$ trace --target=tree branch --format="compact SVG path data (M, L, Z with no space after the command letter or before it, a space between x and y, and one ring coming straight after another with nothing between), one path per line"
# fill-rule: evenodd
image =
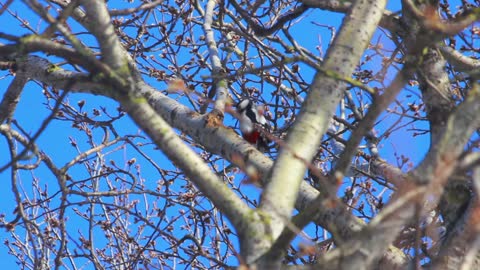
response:
M260 207L264 211L271 213L273 222L272 235L275 240L283 229L284 217L290 217L306 168L305 161L309 162L317 152L322 137L326 132L336 107L343 96L346 84L335 79L322 72L317 72L307 97L295 122L288 133L286 140L287 148L282 148L272 169L271 180L265 188ZM371 3L357 2L350 13L346 18L341 29L328 53L328 54L321 68L327 71L332 71L343 77L349 77L358 63L361 56L378 24L385 5L384 1ZM334 196L336 186L326 187ZM363 31L357 31L360 24Z
M113 25L111 24L110 17L106 5L103 1L89 0L80 0L81 4L85 7L86 12L91 24L95 24L95 27L91 27L90 30L97 39L101 49L102 55L102 59L113 69L125 69L127 64L126 59L126 54L115 32Z
M172 129L152 108L145 98L140 97L135 99L128 97L119 100L123 107L129 115L135 122L167 156L170 160L184 172L187 176L200 190L207 197L227 216L239 233L243 233L251 225L254 212L223 182L215 175L200 156L187 146Z
M256 23L251 19L253 16L243 9L235 0L229 0L229 4L230 2L241 15L243 19L247 21L249 26L252 28L256 35L262 37L270 35L284 26L284 24L302 15L309 8L305 5L301 5L290 12L284 15L277 20L272 26L268 28L264 28Z
M24 87L28 80L29 79L21 74L17 74L7 89L0 104L0 124L4 122L6 119L10 119L14 113L20 97L20 95Z
M449 118L438 145L431 148L427 155L417 168L410 174L410 181L405 183L394 199L357 235L360 239L348 241L338 249L325 256L322 260L331 261L333 265L339 265L339 269L351 269L350 266L356 265L356 269L369 269L374 262L376 262L394 240L401 229L415 218L415 209L417 205L428 201L431 208L437 204L445 183L456 166L456 162L471 135L480 125L480 119L476 116L480 108L480 86L476 83L470 91L470 95ZM432 211L429 209L422 210L422 213Z

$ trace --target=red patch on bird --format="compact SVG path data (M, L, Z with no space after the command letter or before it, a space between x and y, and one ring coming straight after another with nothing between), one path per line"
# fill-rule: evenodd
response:
M243 138L247 141L252 144L256 144L260 137L260 132L255 130L254 131L248 134L243 134Z

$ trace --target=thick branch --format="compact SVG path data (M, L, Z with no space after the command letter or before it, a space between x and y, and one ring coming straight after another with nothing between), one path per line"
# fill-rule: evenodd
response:
M91 24L95 24L95 27L90 28L90 30L97 39L101 49L103 59L112 69L118 69L123 67L127 64L124 57L126 54L114 30L114 28L110 21L110 17L106 5L103 1L89 0L82 0L81 3L85 8L86 12Z
M439 48L442 53L442 54L456 70L460 71L473 72L480 74L480 64L480 60L475 59L464 55L456 50L450 47L446 46Z
M275 226L272 230L275 239L284 228L280 224L284 223L285 218L290 216L301 185L307 164L317 152L322 136L327 131L330 121L339 102L343 96L346 84L322 72L317 73L311 86L310 91L295 122L287 136L286 141L287 147L282 148L272 170L271 180L265 189L261 203L261 208L266 212L271 213ZM378 1L371 3L358 1L352 9L351 13L346 18L341 29L328 53L322 68L327 71L334 73L341 77L349 77L354 70L364 50L368 45L380 19L385 5L385 1Z
M144 98L129 98L120 99L122 106L139 127L144 131L178 168L180 168L186 175L200 190L206 196L226 215L240 233L243 233L244 229L249 226L252 221L253 211L223 182L212 171L201 157L185 144L181 139L165 121L152 108Z
M23 88L29 79L21 74L20 75L15 76L13 80L7 89L0 104L0 124L4 122L4 121L12 116L15 110L19 100L21 92L22 92Z
M205 22L204 21L203 27L205 34L210 56L209 57L212 64L212 77L214 78L220 74L223 69L218 53L218 49L213 32L212 27L214 8L217 1L213 0L209 0L207 3L206 10L204 18ZM223 114L225 110L225 105L228 97L227 88L227 80L225 79L218 80L214 79L213 82L216 90L215 109Z
M333 265L340 265L339 269L351 269L350 266L356 265L356 269L366 269L376 262L394 240L401 229L415 217L417 203L423 203L428 200L431 205L436 205L443 190L444 184L456 167L456 161L462 152L471 135L480 125L480 119L477 115L480 108L480 88L477 83L471 90L469 96L450 117L442 133L441 138L436 146L431 148L428 154L418 167L413 171L410 178L411 183L405 183L402 191L380 212L355 240L349 241L323 259L331 261Z
M239 136L229 128L222 126L208 126L202 116L174 100L169 98L156 89L144 83L139 83L137 91L142 95L146 97L156 112L171 125L192 137L196 141L203 145L209 152L221 155L233 163L240 155L248 166L253 166L261 176L266 176L274 163L268 158ZM58 89L65 87L69 82L73 81L69 88L71 92L91 93L97 95L107 95L106 89L102 85L91 82L88 74L75 73L58 68L50 72L45 72L51 64L44 59L36 56L29 56L24 62L20 62L22 69L30 78L40 81ZM342 239L349 239L364 226L363 222L347 211L343 205L337 204L329 207L319 207L316 214L313 218L314 222L330 231L336 232ZM320 193L307 183L303 181L300 186L299 193L295 207L300 211L313 204ZM262 183L266 185L266 177L261 177Z

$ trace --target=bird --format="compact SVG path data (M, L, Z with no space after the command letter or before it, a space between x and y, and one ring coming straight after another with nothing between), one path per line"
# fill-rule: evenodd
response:
M238 120L239 120L240 130L244 139L256 147L259 151L265 152L269 147L270 140L265 136L265 132L270 132L270 127L266 119L263 114L263 109L259 108L253 101L247 98L239 101L236 106L239 117ZM263 128L263 131L259 130Z

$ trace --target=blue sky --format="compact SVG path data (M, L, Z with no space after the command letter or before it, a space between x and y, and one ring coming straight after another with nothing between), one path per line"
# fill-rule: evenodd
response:
M73 147L69 147L69 136L78 138L79 147L87 147L85 134L73 130L69 122L54 121L37 140L37 144L49 154L55 154L55 161L59 167L74 157L77 153ZM50 113L45 104L45 99L39 86L32 81L26 86L14 116L21 126L25 128L27 133L34 134L38 129L43 121ZM330 39L330 32L325 28L312 24L312 21L318 21L338 27L341 22L341 15L317 11L315 12L307 12L307 17L297 31L306 33L295 33L299 43L308 48L314 48L321 43L324 54ZM390 139L395 142L395 146L388 143L381 145L381 154L394 164L396 163L394 153L409 155L414 164L421 160L428 146L428 137L424 135L420 137L413 137L411 132L397 132L391 135ZM75 94L66 97L72 106L76 106L77 102L81 100L87 100L83 110L88 111L100 105L106 106L113 115L118 104L106 98L79 94ZM8 170L0 174L0 178L3 182L4 193L0 198L0 212L7 215L6 221L13 218L12 212L15 206L15 201L11 191L10 174ZM39 178L42 185L47 185L53 189L57 186L56 181L45 168L35 171L35 175L21 174L20 180L30 184L32 178ZM1 30L7 33L20 35L29 32L8 14L3 14L0 18L0 25L8 26ZM112 158L125 168L128 157L135 156L139 159L138 163L143 164L142 158L131 147L126 147L120 151L112 154ZM0 244L0 265L8 269L16 269L15 258L7 254L8 251L4 245ZM138 128L125 116L120 122L116 125L123 134L136 133ZM17 9L23 18L31 19L36 17L17 0L10 9ZM4 93L12 78L4 70L0 74L0 96ZM149 153L161 164L170 164L160 152L152 149ZM395 117L390 116L378 128L382 130L396 120ZM150 165L142 166L143 173L153 175L157 173ZM3 137L0 141L0 152L6 153L8 148ZM399 100L407 101L416 97L409 97L410 93L404 92L399 96ZM390 1L389 8L393 11L398 11L397 1ZM0 155L0 167L9 161L7 155ZM0 239L2 243L10 236L4 231L0 231ZM373 40L381 39L386 42L387 38L379 31ZM82 178L88 175L81 176L85 171L79 168L72 171L78 173L77 177ZM304 75L307 79L313 77L313 73L306 68ZM36 18L29 21L32 27L37 27ZM149 81L154 85L161 88L165 86L155 81ZM24 186L26 192L31 192L30 186ZM412 154L411 147L417 148L418 150ZM101 136L101 132L97 130L97 136ZM251 188L254 194L256 188ZM153 177L152 182L158 177ZM41 24L41 30L45 25Z

